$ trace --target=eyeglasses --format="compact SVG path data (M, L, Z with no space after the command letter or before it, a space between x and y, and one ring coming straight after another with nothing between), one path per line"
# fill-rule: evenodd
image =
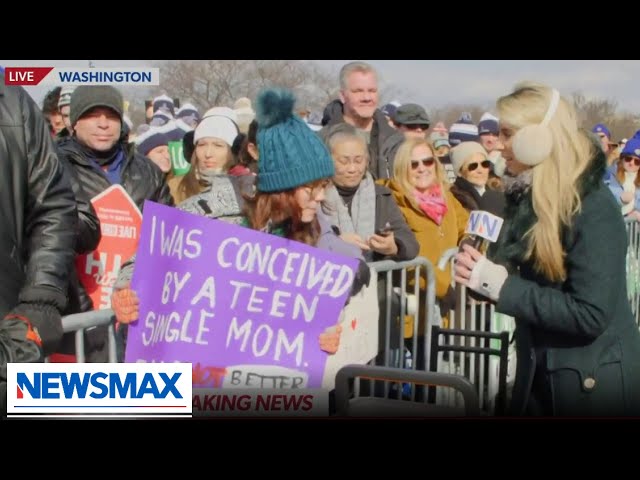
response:
M434 165L435 161L433 157L423 159L419 160L412 160L411 163L411 168L415 170L416 169L418 168L421 162L423 166L428 167Z
M467 167L467 170L470 172L475 170L479 167L477 166L482 166L483 168L488 169L490 168L491 163L489 160L485 160L479 163L477 162L470 163Z
M410 130L415 130L420 129L424 131L428 130L429 126L429 124L404 124L403 126L406 128Z
M634 162L636 166L640 166L640 158L636 157L626 156L622 158L625 162L629 162L633 161Z
M328 179L320 184L315 186L316 187L307 186L301 187L309 196L312 199L316 198L317 196L327 188L330 182Z

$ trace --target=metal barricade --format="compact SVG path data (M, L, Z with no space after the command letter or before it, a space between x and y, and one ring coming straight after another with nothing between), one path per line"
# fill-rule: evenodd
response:
M429 371L431 327L439 319L435 299L435 274L433 265L425 257L418 257L414 260L398 262L387 260L369 263L369 266L378 277L379 301L382 302L380 312L379 331L379 355L369 363L377 366ZM408 385L393 385L397 397L408 396L415 401L416 391ZM385 382L383 394L374 383L368 385L369 395L381 395L388 396L391 388L390 382ZM426 278L426 291L420 292L420 279L422 273ZM360 384L356 383L355 395L360 395ZM412 278L413 286L408 286Z
M437 355L438 372L458 374L466 377L476 386L481 408L484 412L491 413L495 410L495 402L498 395L501 382L500 373L503 369L498 358L476 353L473 351L482 348L502 349L499 340L491 339L488 345L483 345L478 342L486 341L476 336L460 337L456 340L463 349L470 350L466 353L458 352L445 356L442 352ZM441 257L436 268L452 268L452 286L457 289L456 309L450 310L449 327L460 330L479 332L488 332L497 334L507 331L510 338L515 328L515 322L513 318L496 312L494 303L479 301L468 295L467 287L455 283L453 271L454 259L459 247L448 249ZM507 370L507 383L511 384L515 376L515 346L510 343ZM444 404L456 404L458 400L447 390L439 389L436 403Z
M640 259L640 223L634 219L625 218L625 223L628 239L628 244L626 268L627 278L627 291L628 297L636 322L640 326Z
M75 346L77 363L85 363L84 332L89 329L104 325L108 325L108 355L109 363L117 363L117 359L114 312L110 309L104 309L102 310L97 310L81 313L68 315L62 318L62 324L64 333L75 332Z

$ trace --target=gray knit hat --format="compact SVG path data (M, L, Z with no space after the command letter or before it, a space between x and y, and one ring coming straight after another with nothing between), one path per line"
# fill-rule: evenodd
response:
M81 85L76 88L71 96L70 111L70 122L73 127L81 117L89 110L97 106L107 107L115 111L119 116L122 122L124 104L122 95L114 86L93 86Z

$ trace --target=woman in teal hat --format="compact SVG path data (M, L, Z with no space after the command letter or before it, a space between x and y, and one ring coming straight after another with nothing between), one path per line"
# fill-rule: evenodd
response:
M211 188L182 202L177 207L189 212L242 224L251 228L345 255L362 259L352 289L352 294L357 293L369 280L370 272L357 247L343 241L336 235L327 219L318 208L325 195L325 189L334 173L334 164L328 149L319 137L299 118L293 112L295 98L290 91L282 89L266 89L258 95L256 109L258 126L257 137L258 159L258 176L231 177L227 175L219 175L212 179ZM138 298L129 286L133 270L133 259L123 265L115 286L116 290L112 298L112 307L119 322L129 323L138 319ZM320 335L320 349L333 354L338 350L341 328L337 327L334 332ZM257 183L252 194L248 194L248 182L257 177ZM229 197L225 192L233 192Z

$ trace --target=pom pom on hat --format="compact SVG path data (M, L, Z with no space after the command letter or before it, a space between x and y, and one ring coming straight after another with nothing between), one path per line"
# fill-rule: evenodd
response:
M246 97L242 97L235 102L234 107L234 111L236 112L238 125L241 132L246 134L252 121L255 119L256 114L252 107L250 99Z
M295 102L295 98L292 92L284 89L275 88L262 91L258 99L257 110L257 121L260 128L268 128L293 118L293 109Z
M303 120L293 113L295 98L291 91L280 88L265 89L258 95L256 103L256 118L258 123L257 142L259 153L257 187L259 191L268 192L286 191L318 180L332 177L335 173L333 160L327 148L318 135L311 130Z

